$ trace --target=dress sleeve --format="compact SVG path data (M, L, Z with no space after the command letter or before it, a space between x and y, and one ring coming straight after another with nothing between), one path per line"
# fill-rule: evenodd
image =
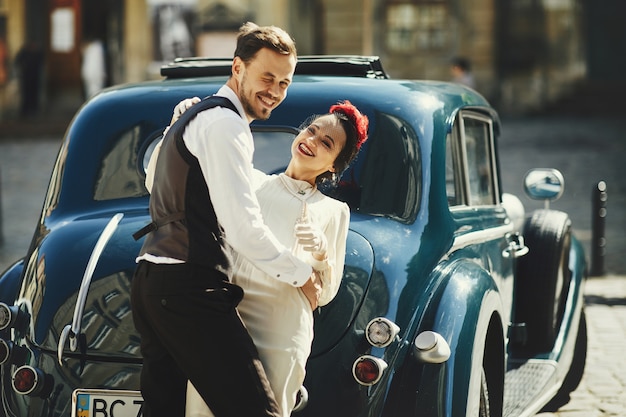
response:
M324 306L333 300L339 289L343 275L346 251L346 245L350 214L348 206L344 203L338 205L339 209L335 215L332 216L324 231L328 242L327 257L324 261L318 261L310 255L310 261L313 268L318 272L323 284L323 288L319 302L319 306Z

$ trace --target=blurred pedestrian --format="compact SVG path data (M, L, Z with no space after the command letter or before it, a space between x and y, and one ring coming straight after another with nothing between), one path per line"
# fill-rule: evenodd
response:
M452 81L458 83L463 84L471 88L475 88L475 83L473 75L471 71L471 64L468 58L462 57L454 57L451 61L451 65L450 69L452 77Z
M158 11L158 20L159 46L162 61L170 61L178 57L186 57L193 56L193 39L189 25L185 17L185 12L190 12L186 6L169 4L160 7Z
M106 80L105 49L101 40L94 38L88 38L83 45L82 56L81 76L83 81L85 98L88 99L94 96L104 88Z
M15 62L18 72L21 101L20 110L20 116L25 117L35 115L39 109L39 103L42 72L44 61L44 55L42 50L38 43L34 41L28 41L18 52L16 56Z

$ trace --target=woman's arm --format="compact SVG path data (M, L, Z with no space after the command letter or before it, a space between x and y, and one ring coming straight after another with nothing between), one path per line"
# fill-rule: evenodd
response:
M327 256L325 260L321 261L316 260L312 257L311 265L318 274L322 282L322 291L319 301L319 306L324 306L333 300L339 289L343 275L346 250L346 245L350 216L349 207L345 204L341 203L335 215L332 216L324 231L327 241Z

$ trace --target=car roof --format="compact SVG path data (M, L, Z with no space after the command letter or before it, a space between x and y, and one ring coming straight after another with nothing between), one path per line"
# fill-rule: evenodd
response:
M349 100L363 112L370 115L380 111L397 115L409 120L418 117L437 117L450 128L456 113L462 109L475 109L490 114L498 124L497 114L484 97L475 91L462 85L443 81L373 78L345 75L307 75L295 74L284 103L272 112L272 117L266 122L254 122L258 124L282 124L293 125L293 120L302 121L312 114L324 114L331 105L343 100ZM227 81L228 76L216 75L178 78L168 78L108 88L108 92L114 91L118 97L109 96L116 101L120 101L129 106L154 105L165 103L171 110L181 99L196 96L203 97L214 93Z
M299 56L295 72L300 75L333 75L375 78L389 78L383 67L379 57L375 56L331 55ZM161 75L168 78L185 78L203 76L230 75L232 63L232 58L220 58L192 57L190 58L179 58L161 67Z
M440 81L405 80L389 78L384 73L373 77L361 75L330 74L329 70L326 75L309 75L299 72L295 75L284 102L274 110L268 121L254 121L253 125L287 126L297 128L312 116L327 113L331 105L343 100L351 100L370 120L369 131L372 136L376 133L380 121L401 126L409 126L425 150L430 149L434 141L442 142L451 130L458 112L463 109L474 109L493 116L497 130L497 115L486 99L473 90L458 84ZM99 177L101 163L89 159L106 157L114 142L124 138L128 147L137 147L140 152L163 131L164 126L169 124L174 106L183 99L195 96L204 97L215 93L228 80L228 75L174 77L110 87L87 102L74 118L66 134L67 156L64 180L69 188L87 190L93 188L92 182ZM91 204L92 195L86 192L84 204Z

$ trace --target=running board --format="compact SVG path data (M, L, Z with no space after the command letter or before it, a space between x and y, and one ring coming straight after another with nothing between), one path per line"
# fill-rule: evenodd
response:
M506 373L505 377L503 417L521 417L534 416L556 393L556 383L555 376L557 364L553 361L547 360L533 359L517 363L512 362L509 369Z

